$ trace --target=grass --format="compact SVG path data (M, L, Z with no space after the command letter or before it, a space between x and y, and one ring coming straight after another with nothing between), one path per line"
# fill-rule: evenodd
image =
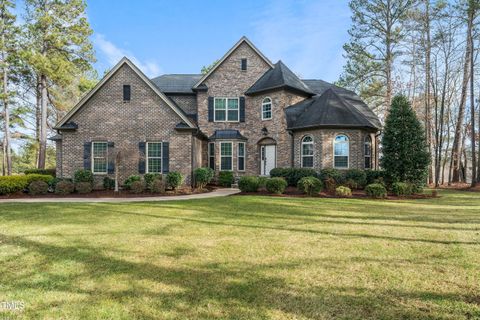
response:
M0 204L0 301L24 301L25 309L17 311L0 310L0 318L41 319L329 319L480 319L480 196L476 192L441 191L441 198L433 199L390 201L354 199L315 199L244 196L175 202L116 204Z

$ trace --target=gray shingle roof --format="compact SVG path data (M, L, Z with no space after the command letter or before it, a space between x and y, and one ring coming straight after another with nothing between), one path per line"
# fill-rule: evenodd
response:
M349 101L341 96L332 88L328 88L323 93L312 98L308 99L286 108L287 124L289 129L296 129L314 127L344 127L342 128L357 127L370 128L375 130L380 128L380 124L377 117L374 122Z
M62 140L62 136L63 135L57 134L49 138L48 139L48 140L55 141L60 141Z
M242 136L238 130L226 129L228 130L216 130L214 134L209 137L210 140L225 139L233 139L242 140L246 140L248 139L243 136L243 134Z
M273 68L269 70L246 91L246 95L259 93L276 89L283 88L298 91L304 93L308 95L314 95L315 93L292 72L282 61L278 61Z
M202 75L200 74L167 74L151 79L151 80L162 92L167 93L194 93L192 87L201 79Z

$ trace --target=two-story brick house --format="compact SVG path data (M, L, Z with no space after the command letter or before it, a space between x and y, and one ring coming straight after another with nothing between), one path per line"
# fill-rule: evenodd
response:
M245 36L230 49L207 74L171 74L149 79L127 58L123 58L55 127L59 133L51 139L57 142L57 175L70 178L76 169L91 169L97 177L112 175L117 162L121 181L130 175L157 172L180 171L190 182L192 172L196 167L209 166L217 171L233 171L235 175L267 175L274 167L306 167L318 169L332 167L340 169L355 168L375 168L377 164L377 136L380 126L378 118L355 93L320 80L302 80L280 61L273 65Z

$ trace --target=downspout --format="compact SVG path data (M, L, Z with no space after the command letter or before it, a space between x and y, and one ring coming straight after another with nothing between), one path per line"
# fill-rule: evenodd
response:
M377 134L375 134L375 170L378 170L379 168L379 146L378 148L379 142L378 137L382 134L382 130L379 130Z
M195 153L195 136L196 132L192 132L191 139L191 187L193 188L195 185L194 181L194 177L193 173L194 171Z
M291 168L295 167L294 166L294 136L292 131L290 130L288 130L288 132L291 138L291 156L290 154Z

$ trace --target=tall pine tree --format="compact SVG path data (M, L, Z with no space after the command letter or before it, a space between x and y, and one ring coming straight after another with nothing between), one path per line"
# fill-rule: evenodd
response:
M386 119L382 141L382 152L381 165L393 181L410 182L420 184L425 183L427 177L430 158L425 138L425 132L422 126L408 100L405 96L398 95L394 97L391 106L390 111Z

